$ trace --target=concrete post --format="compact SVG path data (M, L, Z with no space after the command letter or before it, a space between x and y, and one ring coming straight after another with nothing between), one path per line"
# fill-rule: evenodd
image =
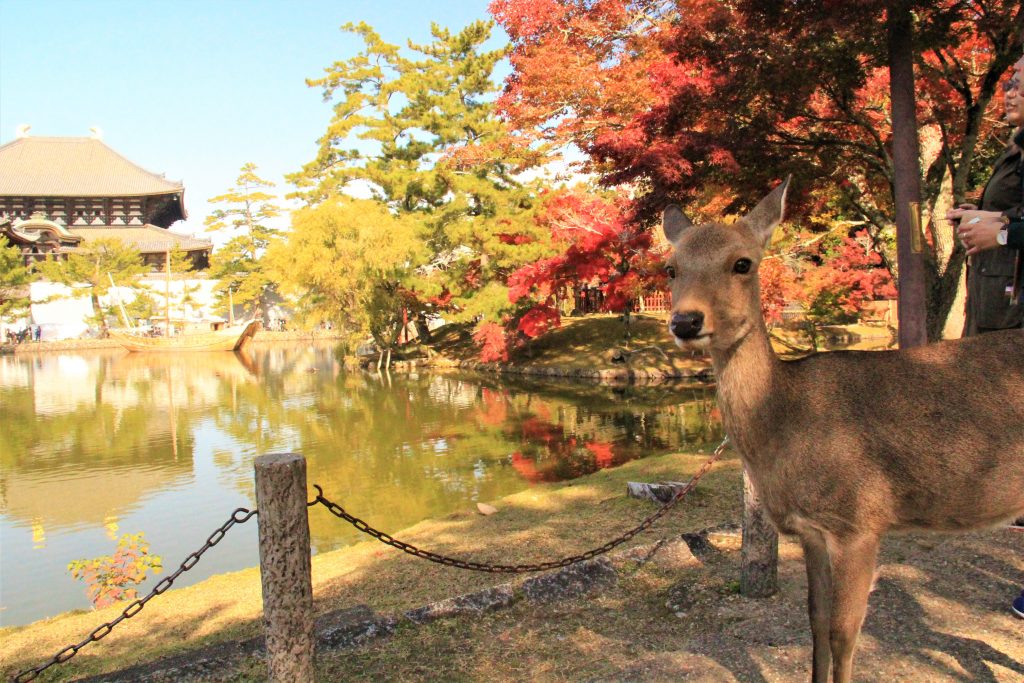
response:
M259 548L264 617L270 681L277 683L312 683L314 679L313 658L314 643L311 577L311 556L306 494L306 460L298 454L266 454L255 459L255 480L259 527Z
M767 517L747 472L744 469L744 504L741 561L741 594L747 597L769 597L778 591L778 533Z

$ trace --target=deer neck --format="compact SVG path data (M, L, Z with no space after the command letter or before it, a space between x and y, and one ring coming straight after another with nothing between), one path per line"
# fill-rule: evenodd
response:
M727 348L711 348L711 356L716 378L718 406L722 413L725 432L748 464L757 467L759 458L771 450L764 447L777 427L772 417L776 412L773 402L779 399L782 364L771 347L767 331L758 311L757 321L749 333Z

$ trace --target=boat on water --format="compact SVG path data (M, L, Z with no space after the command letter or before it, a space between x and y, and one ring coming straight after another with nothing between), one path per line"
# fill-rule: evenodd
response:
M133 332L129 330L109 330L110 337L131 352L176 352L199 351L234 351L240 349L256 330L258 320L251 320L241 324L227 326L205 332L193 332L180 334L173 336L150 336Z

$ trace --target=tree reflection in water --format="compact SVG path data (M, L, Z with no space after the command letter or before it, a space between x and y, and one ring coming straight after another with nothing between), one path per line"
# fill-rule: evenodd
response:
M120 522L125 532L145 532L154 552L170 560L191 551L234 507L254 505L252 459L267 452L300 452L307 458L309 480L353 513L390 532L520 490L534 482L571 478L648 455L696 448L721 438L711 394L705 387L649 386L610 387L597 385L500 380L492 376L415 374L389 377L345 372L332 346L253 345L245 358L226 354L184 354L177 356L98 354L76 356L0 357L0 532L4 537L3 623L19 623L80 605L81 595L62 570L71 559L105 553L107 527ZM246 528L217 548L218 556L198 566L192 579L255 564L255 545ZM314 548L321 552L360 540L358 532L327 515L310 516ZM67 599L49 583L67 582Z

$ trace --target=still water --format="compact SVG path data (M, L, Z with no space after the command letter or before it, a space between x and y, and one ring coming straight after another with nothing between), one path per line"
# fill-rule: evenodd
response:
M153 554L162 556L166 571L140 586L142 595L194 550L239 507L254 507L253 458L264 453L299 452L307 458L309 482L322 485L325 495L381 529L393 531L523 489L537 482L569 479L644 456L698 447L720 439L721 428L713 419L713 398L707 388L669 386L609 388L590 384L507 382L489 376L422 374L383 376L344 372L332 347L251 345L246 353L183 354L177 357L115 353L0 357L0 625L19 625L75 608L90 608L84 586L66 571L69 561L112 554L121 535L143 532ZM189 585L214 574L258 565L256 523L238 526L194 568L180 577L174 587ZM312 515L311 530L314 552L328 551L362 540L354 529L327 515Z

